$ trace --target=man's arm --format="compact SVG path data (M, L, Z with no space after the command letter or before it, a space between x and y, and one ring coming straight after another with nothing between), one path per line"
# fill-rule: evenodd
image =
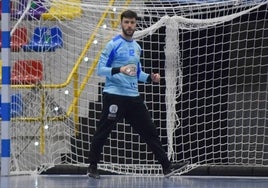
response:
M114 54L113 50L113 46L111 42L109 42L106 46L104 50L102 51L98 64L97 70L97 74L100 76L108 76L108 77L113 75L112 72L112 67L110 67L110 65L112 62L112 61Z

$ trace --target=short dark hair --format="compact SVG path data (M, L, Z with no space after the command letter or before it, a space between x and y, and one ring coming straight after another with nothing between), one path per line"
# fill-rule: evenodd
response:
M122 11L121 18L121 22L123 18L135 18L137 21L138 18L137 13L131 10L127 10L123 12Z

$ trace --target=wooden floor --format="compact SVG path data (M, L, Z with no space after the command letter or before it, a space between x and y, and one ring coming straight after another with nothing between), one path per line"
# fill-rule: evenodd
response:
M0 187L3 188L268 188L268 178L256 177L240 177L206 176L202 177L194 176L175 176L168 179L163 177L150 177L148 176L142 177L115 175L113 176L109 175L105 175L101 176L101 179L97 180L88 177L84 175L26 175L24 176L16 176L0 177Z

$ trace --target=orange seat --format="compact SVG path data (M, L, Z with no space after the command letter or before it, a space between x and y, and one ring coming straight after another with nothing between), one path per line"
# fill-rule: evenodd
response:
M41 61L39 60L22 60L15 62L15 63L12 68L11 75L11 83L14 84L36 84L40 83L43 79L43 66Z

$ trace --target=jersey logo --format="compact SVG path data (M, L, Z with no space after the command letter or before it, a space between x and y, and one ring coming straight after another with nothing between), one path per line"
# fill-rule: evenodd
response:
M114 104L112 104L111 106L110 104L109 110L108 119L113 120L115 119L117 115L116 115L118 110L118 106Z
M130 49L129 52L129 56L134 56L135 54L134 50L132 49Z

